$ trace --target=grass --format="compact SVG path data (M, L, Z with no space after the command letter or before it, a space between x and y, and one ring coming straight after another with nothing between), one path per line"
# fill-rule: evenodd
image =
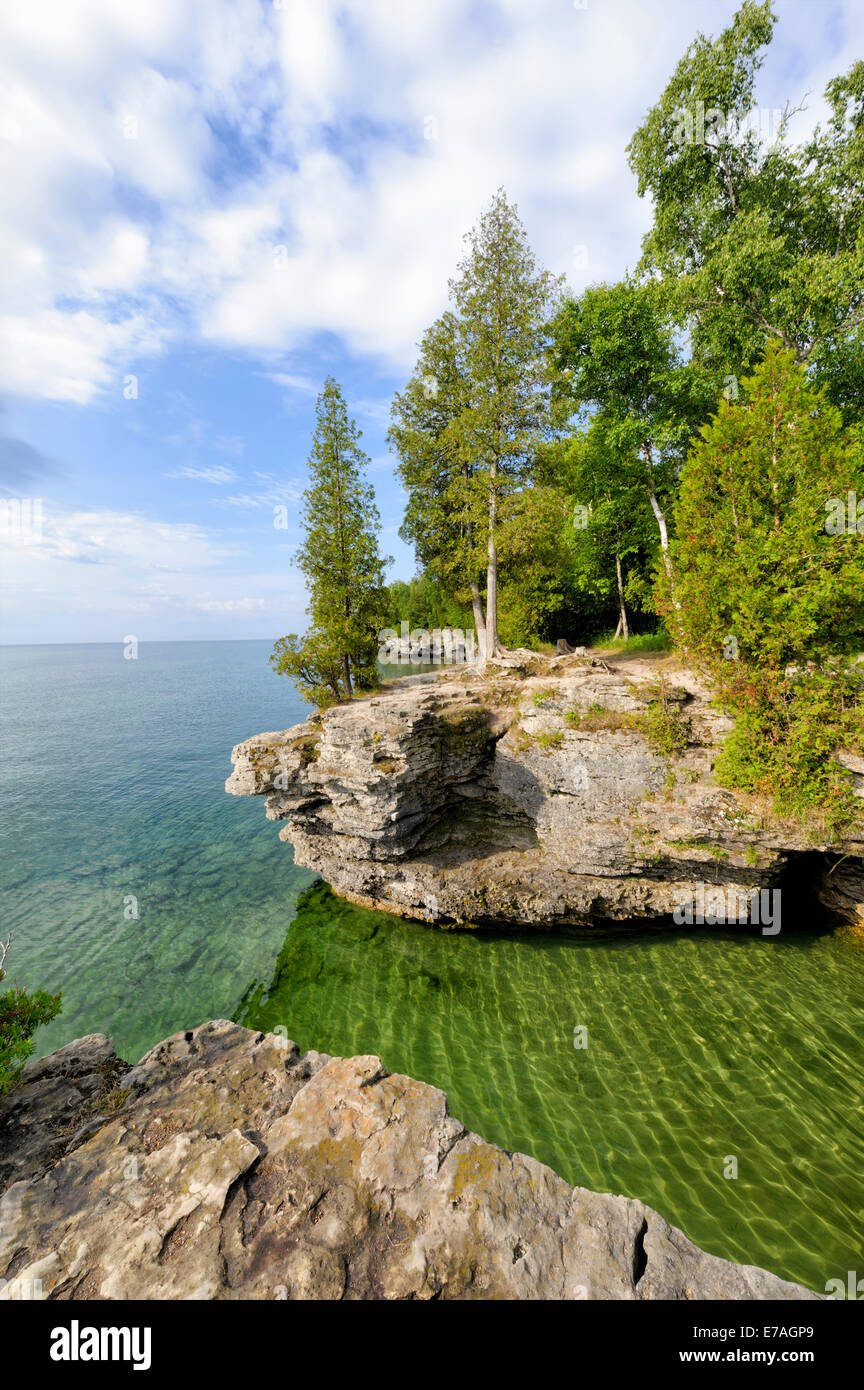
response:
M547 732L536 734L536 744L542 748L550 751L561 747L563 743L564 735L562 731Z
M591 643L591 648L600 649L631 652L635 653L644 652L664 652L672 649L671 638L664 628L655 633L634 635L627 641L615 638L614 630L597 636Z
M627 730L632 728L633 715L607 709L595 703L586 709L575 707L568 710L564 716L566 722L582 732L590 733L608 730Z
M667 840L666 843L672 847L679 850L694 849L708 853L715 861L719 862L729 858L728 852L716 844L696 837L690 837L685 839L675 840Z

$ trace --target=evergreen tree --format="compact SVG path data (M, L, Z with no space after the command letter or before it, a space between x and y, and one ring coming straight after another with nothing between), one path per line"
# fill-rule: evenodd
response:
M682 470L680 495L675 514L676 536L672 545L678 607L663 599L674 632L685 649L697 652L721 671L727 635L735 637L736 662L782 671L788 663L823 660L858 647L864 636L864 538L858 531L857 497L864 501L864 474L860 450L844 428L841 416L780 344L771 344L753 376L743 382L740 400L721 400L716 417L703 429ZM856 499L849 518L849 493Z
M498 541L507 501L529 479L536 451L549 429L548 367L545 354L547 325L558 282L537 266L516 211L501 189L468 237L468 252L449 288L452 307L424 336L418 366L405 391L395 399L390 438L400 455L400 473L409 493L404 535L414 541L421 563L471 597L477 629L487 657L498 653ZM486 611L484 616L478 579L486 569Z
M486 632L479 580L486 562L476 542L478 533L471 514L471 482L476 468L459 447L458 422L469 401L469 387L460 358L460 342L457 319L449 310L428 329L421 342L418 364L403 392L397 394L392 405L392 424L387 438L399 456L397 471L408 495L404 521L399 534L414 547L418 562L433 579L440 580L457 600L470 598L478 639Z
M676 587L674 604L661 582L661 599L674 635L686 652L705 661L736 724L717 763L717 776L725 784L774 796L777 812L807 820L814 839L831 838L860 817L860 799L854 795L850 776L832 756L838 747L864 752L864 711L859 670L848 660L864 641L864 510L864 468L860 449L825 395L811 383L791 352L773 343L737 401L724 401L688 457L683 470L672 548Z
M549 382L546 355L548 321L559 283L537 265L516 210L500 188L477 226L467 236L469 250L449 288L458 323L463 370L470 387L470 398L454 425L461 457L472 460L476 470L471 481L473 523L486 539L486 656L493 657L499 650L498 613L498 533L503 502L529 480L537 449L549 431Z
M296 559L308 582L311 626L305 638L291 634L277 642L270 660L277 672L293 675L305 697L338 699L352 696L354 684L367 689L377 683L378 634L386 612L387 594L384 585L384 567L391 559L381 557L378 547L379 517L372 488L363 478L368 459L359 446L361 433L348 414L339 384L330 377L316 404L316 425L309 462L310 483L304 494L303 521L306 535Z

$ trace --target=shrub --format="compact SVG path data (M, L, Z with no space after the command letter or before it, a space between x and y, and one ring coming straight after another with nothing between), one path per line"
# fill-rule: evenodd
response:
M8 1091L17 1081L23 1066L33 1049L32 1037L38 1027L53 1020L61 1010L61 994L51 995L40 989L30 994L16 985L0 994L0 1096ZM0 964L5 959L9 946L8 940L5 948L0 944ZM0 981L5 978L5 971L0 967Z
M864 497L864 463L860 444L789 352L772 345L737 400L723 401L684 464L672 551L674 590L665 578L658 580L658 602L680 647L706 664L718 684L721 704L737 721L717 765L717 777L727 785L768 794L782 813L817 822L830 838L857 818L860 806L852 791L851 778L831 756L844 741L857 739L862 720L860 685L850 673L848 657L861 647L864 630L864 542L846 499Z
M644 735L654 750L666 757L684 751L690 741L691 727L689 718L683 714L679 701L672 698L671 688L662 673L647 686L648 702L646 712L632 716L632 725Z

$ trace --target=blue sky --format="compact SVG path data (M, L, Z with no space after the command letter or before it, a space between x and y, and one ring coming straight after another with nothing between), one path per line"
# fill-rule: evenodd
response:
M341 381L370 459L393 576L410 577L414 559L397 535L403 504L385 439L389 402L412 368L417 338L443 307L467 231L499 184L516 200L538 257L576 290L634 266L650 216L626 164L625 145L697 30L716 34L735 12L733 0L263 0L40 0L39 5L7 5L0 21L0 220L4 273L0 301L0 498L42 500L40 526L4 529L1 574L4 642L104 641L277 636L305 626L303 581L292 564L316 392L329 372ZM792 130L799 136L820 117L825 82L864 54L864 7L856 0L776 0L779 25L759 83L758 102L767 112L812 93ZM288 530L272 525L278 505L288 507Z

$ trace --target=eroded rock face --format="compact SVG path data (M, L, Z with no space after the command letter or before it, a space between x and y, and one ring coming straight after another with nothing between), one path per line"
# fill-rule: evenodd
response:
M286 822L280 836L293 844L296 862L319 872L335 891L362 904L429 921L482 925L578 925L599 919L661 918L703 895L706 883L742 908L752 890L776 885L792 858L815 848L799 828L764 823L752 806L716 784L711 773L720 742L730 725L711 705L708 691L686 670L671 668L665 676L671 700L690 723L690 742L673 757L656 752L640 724L658 672L655 664L635 660L613 666L571 657L547 662L541 674L527 674L516 663L483 681L473 672L400 682L381 694L328 710L318 719L279 733L261 734L235 747L229 793L267 796L267 817ZM843 876L826 887L826 904L851 920L864 922L864 838L832 847L846 858Z
M72 1042L46 1058L28 1060L22 1074L23 1086L14 1091L0 1106L0 1190L34 1172L41 1172L75 1143L98 1127L100 1113L108 1096L114 1093L129 1065L117 1058L111 1039L102 1034L94 1034Z
M732 1264L703 1252L639 1201L572 1188L545 1165L488 1144L449 1115L443 1092L385 1069L378 1057L330 1058L223 1020L168 1038L147 1054L105 1098L96 1131L73 1135L60 1158L52 1146L27 1150L31 1170L0 1197L0 1298L41 1281L42 1297L65 1299L811 1299L818 1295L760 1269ZM66 1049L43 1060L15 1095L16 1114L37 1129L53 1129L40 1084L64 1076ZM96 1035L69 1046L106 1057L106 1039Z

